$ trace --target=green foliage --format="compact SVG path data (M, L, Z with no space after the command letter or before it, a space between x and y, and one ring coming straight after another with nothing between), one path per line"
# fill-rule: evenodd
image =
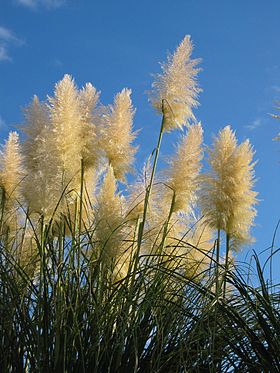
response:
M188 278L177 268L169 269L168 260L174 261L173 255L138 255L137 251L131 259L127 276L118 281L114 281L111 268L102 261L102 251L97 254L93 231L80 232L76 225L68 226L68 236L64 221L56 224L58 235L54 237L48 225L41 224L41 235L36 236L37 255L32 259L37 263L32 272L28 266L22 267L1 241L0 284L0 372L201 372L226 372L230 371L247 372L267 371L276 373L280 368L280 348L279 287L267 286L258 258L255 257L258 287L249 285L244 271L239 267L227 273L227 294L217 298L215 290L216 279L215 269L204 272L200 281ZM221 276L225 271L225 266L219 263ZM254 271L251 266L248 271Z

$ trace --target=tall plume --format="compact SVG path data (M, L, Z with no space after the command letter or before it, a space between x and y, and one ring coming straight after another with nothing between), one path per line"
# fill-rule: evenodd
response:
M48 106L44 103L40 103L38 98L35 96L31 104L25 110L25 114L26 122L22 129L26 136L23 146L24 163L26 171L26 176L23 182L23 192L29 208L30 212L37 213L44 216L48 221L51 218L61 195L61 181L58 175L58 165L56 148L51 126L49 110Z
M110 164L113 168L115 176L118 180L125 181L125 173L132 171L132 165L137 148L131 145L136 136L136 132L133 132L132 127L135 110L133 108L130 96L132 91L128 89L124 89L114 97L114 104L109 106L107 111L103 116L103 127L101 131L100 147L104 150Z
M119 250L122 243L122 232L121 227L123 220L122 210L123 210L121 197L117 192L117 184L112 166L109 165L97 199L96 214L95 219L97 227L96 228L96 234L99 245L105 256L105 258L114 258L120 253Z
M21 183L23 178L22 157L19 144L19 137L17 132L10 132L8 139L2 149L0 155L0 184L2 191L2 219L6 230L13 231L17 229L18 212L19 207L22 202L21 187L22 187Z
M152 89L150 93L150 101L157 111L164 114L165 119L164 126L164 131L169 131L179 127L180 128L195 119L193 112L193 107L196 107L198 104L197 100L198 94L201 90L198 87L196 79L199 70L196 66L200 61L197 59L192 60L191 57L193 46L189 36L186 36L176 50L173 55L169 55L166 63L161 64L162 73L155 76L155 80L152 85Z
M78 90L73 80L69 75L65 75L63 79L55 85L54 97L49 97L50 118L52 127L53 139L55 143L59 174L61 178L61 183L63 187L70 182L73 189L77 191L79 188L81 161L82 145L80 141L82 124L81 110Z
M200 162L202 158L202 143L203 131L200 123L195 125L190 126L187 134L183 138L177 149L176 155L171 159L169 167L165 172L167 178L166 182L168 187L164 189L164 202L170 209L173 193L174 195L174 203L172 207L173 213L181 210L186 213L190 212L192 204L195 199L195 194L199 186L198 177L201 167Z
M234 132L233 132L229 125L220 131L219 135L214 141L213 148L209 150L209 162L211 170L201 178L202 184L201 204L202 212L207 222L214 228L224 230L238 245L251 240L249 231L254 219L256 212L254 206L257 202L256 197L257 193L251 189L254 184L254 167L255 163L252 163L253 151L251 146L248 140L238 146Z
M96 91L95 87L93 87L91 83L87 83L84 88L80 92L81 118L82 125L81 128L81 142L82 146L81 151L81 155L83 159L84 165L86 169L93 167L95 168L98 161L98 146L96 132L96 125L98 121L98 115L96 111L100 93Z
M98 152L96 144L96 129L95 124L96 120L95 109L99 96L92 84L88 84L79 92L73 80L69 75L65 75L63 79L55 85L54 97L48 97L48 103L40 103L37 96L25 111L26 123L23 129L27 136L23 146L25 163L27 172L24 191L26 199L32 212L37 212L49 219L53 214L58 202L57 217L64 211L73 209L81 188L81 166L83 158L84 181L88 195L92 193L95 185L95 170L98 160Z

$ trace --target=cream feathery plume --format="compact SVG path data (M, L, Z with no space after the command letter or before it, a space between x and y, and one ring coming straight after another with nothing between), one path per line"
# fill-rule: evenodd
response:
M96 124L98 120L96 110L99 99L100 93L96 91L95 87L93 87L91 83L87 83L84 88L80 92L81 118L82 125L81 130L81 142L83 145L81 150L81 154L83 161L84 166L86 169L90 167L96 167L98 156L98 148L96 132Z
M93 212L92 205L94 204L96 183L97 181L97 171L100 153L98 147L98 140L96 132L96 125L99 119L98 117L97 108L100 94L91 83L87 83L84 88L81 89L79 94L80 98L81 112L81 137L80 141L82 145L81 148L81 155L83 162L83 196L82 219L84 225L89 226L93 221Z
M61 181L57 176L59 171L58 166L56 148L52 132L48 106L44 103L40 103L38 98L35 96L31 104L25 110L26 123L21 129L27 136L23 144L23 148L24 164L26 172L26 176L23 181L23 193L31 213L35 212L49 220L52 216L61 195Z
M234 166L234 154L237 147L237 141L234 133L228 125L224 129L219 132L219 136L215 138L212 149L208 148L209 157L208 162L211 168L211 171L201 176L201 188L202 186L200 202L202 209L202 213L211 226L215 229L221 229L227 232L227 225L229 214L228 198L232 190L232 185L234 182L232 175L232 169Z
M81 160L84 159L84 184L88 195L91 195L95 186L95 168L97 161L97 152L95 129L95 116L94 111L99 95L91 84L87 84L83 90L78 91L73 80L69 75L65 75L63 79L55 85L54 97L48 97L48 104L41 104L36 96L32 103L26 110L26 125L22 130L28 135L24 145L25 162L27 170L27 176L25 182L25 196L31 211L44 215L48 221L53 214L60 200L56 213L56 217L60 217L60 212L66 212L66 202L68 201L68 210L75 209L74 205L81 189ZM64 190L65 196L61 198Z
M22 156L20 151L19 136L17 132L10 132L8 139L2 149L0 155L0 185L2 189L3 195L2 194L4 211L2 212L4 225L9 231L13 231L17 229L18 217L17 211L22 201L21 186L21 182L23 178L23 173Z
M1 171L0 175L1 185L5 192L5 198L15 202L20 200L21 195L20 188L20 183L23 177L22 162L22 157L20 153L19 140L19 136L17 132L10 132L8 139L5 144L0 154L0 163Z
M96 214L95 218L96 224L96 237L99 243L101 249L105 254L105 258L114 258L120 254L119 250L122 243L122 236L123 211L122 200L120 196L117 192L117 184L112 166L109 165L101 189L97 198Z
M133 108L130 96L132 91L128 89L124 89L114 97L114 104L109 106L107 111L103 116L103 128L101 129L100 146L105 152L110 164L113 168L115 176L119 181L125 181L125 173L132 171L132 165L137 148L131 145L136 136L136 132L132 132L132 124L135 111Z
M65 75L63 79L55 85L54 97L49 97L50 118L52 126L52 131L56 149L58 166L60 172L59 177L61 178L62 188L68 184L71 180L71 187L69 184L69 188L79 191L80 185L81 153L82 153L81 134L82 123L79 93L74 81L70 75Z
M36 138L41 135L42 129L46 126L50 127L49 120L49 113L47 105L45 103L41 103L36 95L34 95L32 102L24 109L24 113L26 121L25 125L20 128L25 134L29 136L26 141L27 144L31 141L30 146L30 150L32 154L32 147L34 146L33 142L29 138ZM30 161L31 163L31 158Z
M172 212L183 211L188 214L191 210L192 204L195 199L195 193L198 188L198 177L201 167L201 160L203 155L201 146L203 138L203 132L201 124L200 123L190 126L187 134L183 137L181 142L177 148L177 154L171 159L169 168L164 172L167 177L167 182L168 187L164 191L164 203L170 208L173 195L174 195L174 202L172 207Z
M250 241L250 236L249 231L254 219L256 212L254 206L257 202L256 195L258 194L251 189L254 184L254 167L255 163L252 163L253 151L251 146L248 140L238 146L234 133L228 125L220 132L218 137L214 141L213 148L209 150L209 163L211 168L210 172L202 176L201 180L202 184L202 191L200 200L203 215L212 228L224 230L231 238L240 244Z
M237 248L243 243L249 243L253 241L252 237L250 235L250 228L253 226L257 211L254 206L258 203L257 197L258 193L252 190L255 183L255 178L254 167L257 162L253 162L254 151L248 139L239 145L235 152L236 168L234 175L235 183L235 188L232 199L232 208L233 212L228 223L228 232L232 238L232 247Z
M199 71L196 67L200 60L196 59L192 60L191 57L193 46L189 36L186 36L177 48L173 55L169 55L166 63L161 64L162 74L156 74L156 79L152 85L152 89L150 93L150 101L157 111L163 114L165 118L164 123L164 130L169 131L183 126L189 124L190 121L195 119L192 109L198 105L197 97L199 92L201 91L197 84L196 78Z
M64 213L69 221L69 226L74 228L77 222L77 208L82 205L79 202L81 187L82 166L83 170L84 184L86 187L86 192L91 195L95 186L95 177L93 168L97 165L97 147L93 145L95 142L95 127L93 122L93 111L98 99L98 95L94 87L89 83L82 91L78 91L74 81L71 76L65 75L63 79L55 85L54 97L49 97L50 118L52 127L52 134L55 145L58 170L56 178L60 178L61 188L60 195L65 194L60 204L64 210ZM82 215L82 221L88 225L91 220L91 210L83 193L84 197L82 203L83 208Z

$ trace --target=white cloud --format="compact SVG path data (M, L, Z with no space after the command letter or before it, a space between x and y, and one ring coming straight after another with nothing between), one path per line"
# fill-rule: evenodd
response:
M246 127L244 128L247 128L249 130L254 130L259 127L263 124L263 119L259 117L260 118L257 118L249 124L244 126Z
M8 54L8 53L7 49L5 45L1 45L1 41L0 44L0 61L10 61L11 59L11 58Z
M280 86L276 85L272 85L271 88L271 89L277 93L280 93Z
M43 7L49 9L54 9L58 8L63 5L66 1L67 0L17 0L17 3L23 6L25 6L29 8L30 9L36 9L40 7Z
M7 128L7 125L3 118L0 116L0 130L2 130Z
M11 31L8 29L2 26L0 26L0 39L7 41L13 40L14 38L14 37Z
M0 61L10 61L12 60L9 54L9 50L10 46L19 46L23 44L23 41L15 35L12 31L5 27L1 26L0 27Z
M13 32L5 27L1 26L0 27L0 40L3 42L11 42L18 45L22 45L23 43L23 41L16 36Z
M34 8L36 5L36 1L34 0L18 0L17 2L22 5L25 6L29 7L30 8Z
M63 66L63 62L59 59L54 59L53 62L53 66L58 67L62 67Z

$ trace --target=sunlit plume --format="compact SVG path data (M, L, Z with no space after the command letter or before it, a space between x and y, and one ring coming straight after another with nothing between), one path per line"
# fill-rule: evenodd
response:
M96 235L102 255L106 258L115 258L119 253L120 247L122 243L122 236L123 208L123 202L117 190L117 184L112 166L108 166L107 172L105 176L99 193L97 197L96 215L95 220L97 225L96 230Z
M26 171L26 176L23 181L23 190L24 196L28 204L29 210L32 214L35 212L49 220L54 213L57 204L61 195L61 181L58 176L58 167L56 145L51 128L49 109L45 103L40 103L36 95L32 102L25 110L25 124L22 129L26 136L23 146L24 163ZM60 210L60 205L58 210Z
M132 91L128 89L124 89L115 96L114 103L113 105L109 105L104 114L102 120L102 124L100 140L100 147L103 149L110 164L113 168L115 176L118 180L125 181L125 174L132 171L132 165L137 148L132 146L132 143L136 136L136 132L133 132L132 127L135 110L133 108L130 96Z
M23 172L22 157L20 150L19 140L19 136L17 132L10 132L8 139L2 149L0 155L0 184L2 191L2 217L5 228L12 231L17 229L17 210L19 210L20 206L23 201L21 191L21 182L24 176Z
M197 97L201 90L198 86L196 79L199 70L196 66L200 61L197 59L191 59L191 57L193 46L189 36L185 36L185 37L174 53L174 54L168 56L167 62L161 64L162 73L155 76L155 80L152 85L152 90L150 93L150 100L152 104L158 111L164 115L164 130L169 131L186 125L195 119L192 109L198 105Z
M186 213L189 213L195 200L195 194L199 186L198 177L201 168L202 150L202 143L203 131L200 123L189 127L187 135L183 137L181 142L177 148L177 151L175 155L169 162L170 163L169 167L165 172L167 186L164 190L164 203L175 212L182 210ZM174 194L174 202L172 207L171 202Z
M63 79L55 85L54 97L49 97L50 118L52 127L52 133L55 144L57 156L57 164L61 180L61 184L64 188L71 181L71 187L75 190L79 190L82 145L80 141L81 137L82 117L80 107L79 93L74 81L69 75L65 75Z
M48 220L54 215L59 219L60 213L70 212L74 214L75 205L81 189L81 168L83 167L84 186L88 195L92 195L95 184L95 169L98 159L98 151L95 130L97 121L95 111L99 95L91 84L87 84L83 90L78 90L73 80L69 75L65 75L63 79L55 85L54 97L48 97L48 103L40 103L36 96L32 103L25 111L26 125L23 129L27 136L24 145L24 156L27 173L24 190L25 196L31 212L37 212Z
M80 96L81 114L81 120L82 124L81 129L81 156L83 160L84 166L87 169L91 167L96 167L98 159L98 143L96 133L96 128L99 118L98 119L97 106L98 102L100 93L96 91L95 87L93 87L91 83L87 83L84 88L80 91L79 98Z
M237 246L251 240L249 232L256 214L254 206L257 202L256 197L257 193L251 189L254 184L254 167L255 163L252 163L253 151L251 146L248 140L238 146L234 132L228 126L219 132L219 136L215 138L213 148L209 150L209 163L211 170L201 178L202 186L201 202L202 212L209 224L214 228L223 230L230 236L232 240L238 242Z

